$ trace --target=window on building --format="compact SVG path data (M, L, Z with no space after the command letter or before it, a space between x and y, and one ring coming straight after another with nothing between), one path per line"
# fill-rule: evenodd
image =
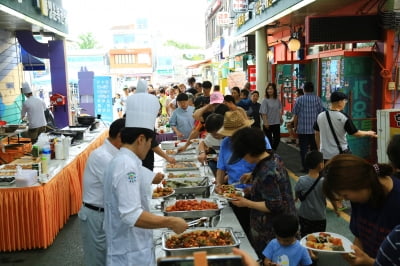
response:
M151 64L151 60L150 55L146 53L147 54L145 54L141 53L143 54L138 54L138 63L141 64L149 64L149 65Z

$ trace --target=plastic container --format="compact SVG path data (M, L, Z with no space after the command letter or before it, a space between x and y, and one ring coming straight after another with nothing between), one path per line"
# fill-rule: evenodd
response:
M68 159L69 157L70 149L72 138L70 137L66 137L62 139L63 144L64 158L64 159Z
M43 156L42 158L41 156L41 170L42 174L48 174L48 158Z
M32 156L36 158L39 157L40 152L39 151L39 146L37 145L33 145L32 148Z
M45 144L42 149L42 157L46 157L49 162L51 159L51 149L50 144Z
M54 146L55 146L55 159L59 160L63 160L64 158L64 154L63 143L61 141L57 141L59 142L56 142Z

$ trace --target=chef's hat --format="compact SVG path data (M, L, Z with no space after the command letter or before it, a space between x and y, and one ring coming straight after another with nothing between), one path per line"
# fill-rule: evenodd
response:
M22 93L26 94L31 93L32 93L32 91L29 84L27 82L23 82L22 84L22 88L20 89L22 89Z
M136 88L136 93L146 93L147 91L147 81L140 79L139 78Z
M158 98L152 94L144 93L136 93L127 97L126 116L126 127L146 128L154 131L156 118L158 114L160 108L160 104Z

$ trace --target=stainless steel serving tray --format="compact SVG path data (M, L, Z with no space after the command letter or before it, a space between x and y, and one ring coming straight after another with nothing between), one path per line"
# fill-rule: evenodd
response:
M165 170L168 171L186 171L199 170L199 166L194 162L188 161L179 161L174 164L166 163L165 166ZM172 166L174 167L171 167Z
M199 170L197 169L198 170L184 171L186 172L180 171L169 171L165 173L165 175L168 179L172 179L189 178L199 178L202 176Z
M183 234L190 232L197 231L221 231L225 233L229 233L231 236L234 244L223 246L206 246L202 247L180 248L172 249L166 247L166 241L172 236L177 235L172 231L167 231L163 232L162 239L162 248L166 253L167 256L174 256L191 255L197 251L205 251L209 254L214 254L231 253L233 247L240 247L240 241L234 233L232 228L228 227L218 227L214 228L203 228L187 229Z
M218 215L220 215L221 211L224 207L221 202L217 199L191 199L194 200L200 201L202 200L216 203L218 205L218 209L201 210L181 211L166 211L166 207L174 205L177 201L182 201L180 200L173 199L169 199L163 202L162 210L164 214L164 216L171 216L180 217L186 219L194 219L204 217L212 217Z
M174 157L177 162L184 161L196 161L197 159L197 158L196 154L179 154L181 153L174 155Z
M187 194L204 195L202 194L208 191L208 196L210 193L210 189L212 185L209 178L207 178L206 182L203 186L198 184L203 181L205 177L189 177L187 178L171 178L166 180L166 186L174 188L176 194Z

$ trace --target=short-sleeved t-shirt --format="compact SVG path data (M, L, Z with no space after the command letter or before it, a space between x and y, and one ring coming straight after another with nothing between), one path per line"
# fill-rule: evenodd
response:
M310 192L307 196L305 200L301 202L298 211L298 215L306 219L315 221L320 220L326 220L326 198L323 192L322 187L324 178L322 177L315 186ZM304 175L306 176L301 176L295 186L295 193L297 197L300 192L306 193L316 180L308 175Z
M308 252L306 248L302 246L298 240L290 246L284 246L280 245L277 239L272 239L263 251L263 255L271 261L280 265L296 266L301 265L311 265L312 261Z

